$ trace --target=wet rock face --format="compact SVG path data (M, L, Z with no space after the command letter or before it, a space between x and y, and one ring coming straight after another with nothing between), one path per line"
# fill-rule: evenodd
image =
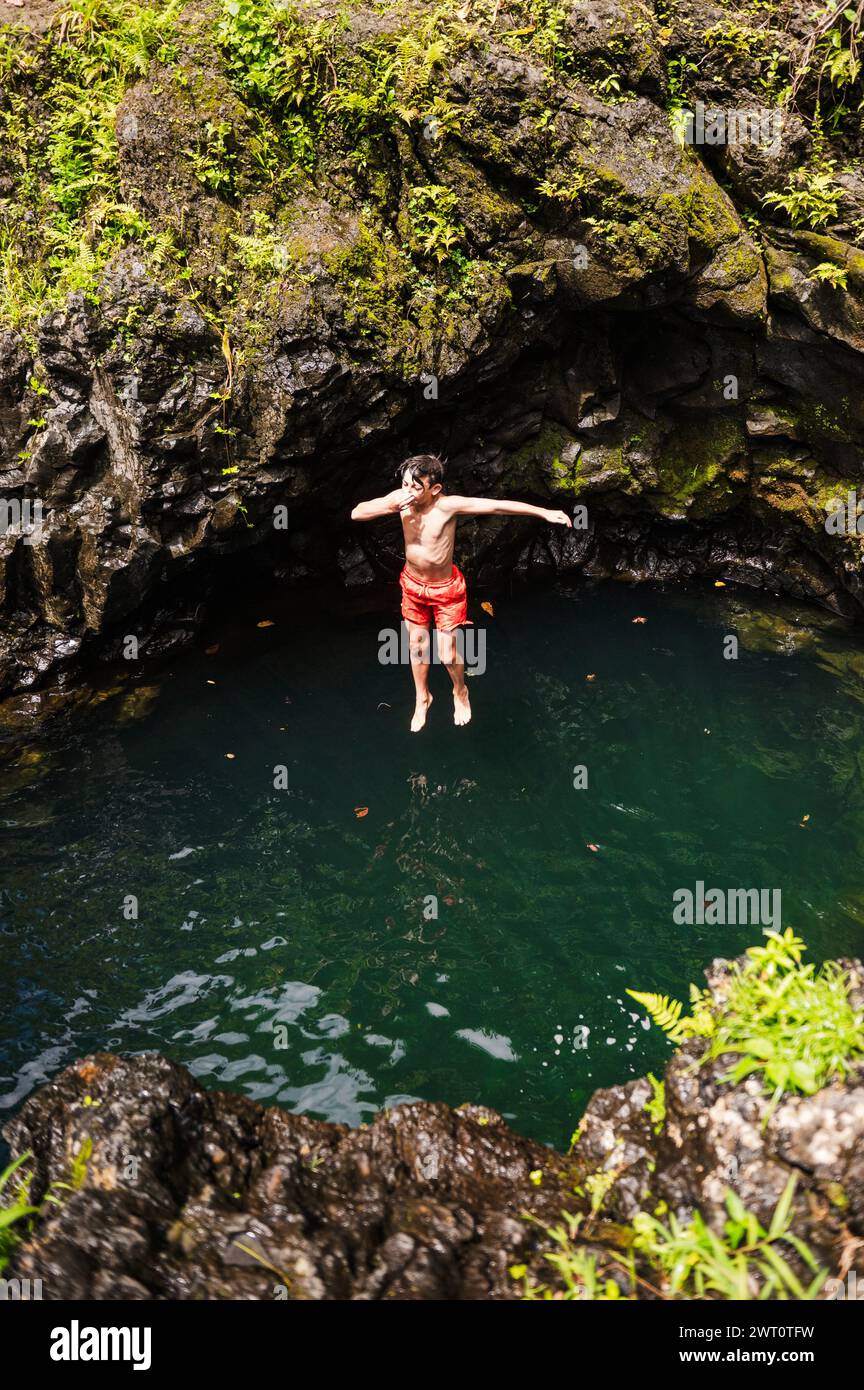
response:
M183 64L152 69L127 91L116 113L119 193L156 233L183 242L188 284L209 286L196 300L139 245L126 245L109 263L95 297L77 293L28 333L0 332L0 498L40 501L45 511L38 542L9 527L0 534L0 693L33 689L135 634L144 658L190 630L184 585L252 556L289 579L340 574L352 585L397 573L399 540L392 523L352 528L347 516L358 497L391 489L394 465L409 453L433 448L449 456L451 489L514 496L559 507L588 506L588 528L566 539L528 522L464 527L459 558L473 575L580 573L660 580L709 576L785 591L857 617L863 607L860 536L825 533L826 501L856 485L864 437L864 259L850 241L859 210L856 176L849 171L831 235L771 227L758 245L743 216L808 157L811 137L798 117L789 117L780 149L680 147L667 117L668 44L693 62L699 99L741 109L756 105L748 62L730 63L703 35L723 19L722 7L687 0L666 22L671 38L641 1L588 0L565 9L561 34L574 66L553 74L529 48L517 53L497 36L461 48L442 89L457 116L443 138L428 139L409 123L377 141L372 176L349 173L352 147L322 147L315 175L279 205L243 171L230 197L203 185L189 157L215 123L232 129L239 168L255 124L212 37L179 40ZM418 188L456 193L461 253L473 267L470 287L434 297L434 269L411 240ZM235 298L213 288L214 270L261 231L276 226L284 254L263 279L234 260ZM410 13L410 2L396 16L354 8L334 41L355 54ZM803 44L802 8L790 0L782 44ZM606 103L598 85L614 52L621 98ZM846 290L812 275L827 264L846 277ZM335 6L308 6L309 22L332 19Z
M152 1054L128 1060L101 1054L68 1069L31 1099L5 1132L16 1151L31 1148L38 1154L38 1186L68 1178L71 1155L92 1148L86 1179L15 1260L15 1276L41 1278L46 1299L237 1298L321 1298L477 1299L514 1297L516 1287L506 1267L538 1250L538 1230L521 1217L528 1210L550 1223L559 1218L567 1160L511 1133L495 1113L472 1105L455 1112L444 1105L412 1103L378 1115L370 1127L353 1131L260 1106L241 1097L201 1091L186 1070ZM539 1168L545 1175L539 1188L528 1175Z
M73 1065L33 1095L3 1132L14 1154L35 1154L31 1197L40 1201L51 1183L64 1183L61 1205L47 1205L31 1237L15 1250L6 1278L40 1279L47 1299L515 1299L523 1290L509 1270L522 1265L533 1287L561 1288L546 1256L556 1248L551 1232L566 1212L579 1218L577 1250L629 1295L628 1261L635 1213L666 1208L686 1223L696 1210L722 1236L729 1188L767 1229L791 1173L797 1176L791 1227L832 1280L860 1267L864 1233L864 1082L858 1074L808 1097L788 1095L774 1107L754 1075L735 1087L724 1080L730 1058L698 1065L702 1047L696 1039L675 1053L665 1071L665 1117L659 1124L646 1108L653 1090L645 1078L594 1093L580 1124L576 1145L566 1157L514 1134L494 1111L415 1102L378 1114L370 1125L353 1130L262 1106L241 1096L202 1090L185 1069L154 1053L125 1059L102 1053ZM654 1297L659 1277L636 1253L637 1297ZM706 975L715 999L723 996L729 966L719 960ZM864 972L858 962L840 962L851 971L853 1005L864 1004ZM781 1251L800 1278L813 1276L788 1242Z
M650 1209L646 1193L686 1220L695 1207L718 1232L726 1219L725 1192L730 1186L767 1229L791 1173L798 1177L792 1226L832 1276L862 1262L853 1243L864 1234L864 1079L859 1075L846 1084L835 1083L812 1096L786 1095L776 1107L754 1076L733 1087L723 1080L732 1060L725 1056L700 1067L695 1065L704 1047L695 1039L679 1050L665 1071L665 1123L656 1135L644 1107L652 1091L646 1079L595 1093L583 1118L575 1157L590 1168L616 1173L606 1210L611 1218L627 1222L640 1209ZM840 962L851 970L856 1008L864 1004L864 975L858 962ZM706 976L714 996L722 992L727 963L717 961Z

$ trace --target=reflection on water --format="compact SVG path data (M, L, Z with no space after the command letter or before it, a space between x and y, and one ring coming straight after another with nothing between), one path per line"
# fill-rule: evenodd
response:
M563 1145L592 1090L662 1066L668 1046L629 1005L626 986L680 994L714 956L734 954L759 936L759 927L673 924L672 892L695 886L781 888L784 922L803 932L817 955L862 952L864 813L864 656L854 635L826 616L725 592L659 593L586 585L495 600L487 625L487 671L470 683L476 719L465 731L452 728L445 671L434 670L431 724L419 738L409 734L410 673L377 661L379 629L393 624L390 611L292 616L293 597L264 613L237 612L162 676L120 679L100 704L9 759L3 778L4 875L0 904L0 1106L8 1111L51 1074L88 1050L163 1050L209 1084L352 1125L407 1097L484 1102L506 1113L523 1132ZM739 660L723 660L724 635L738 634ZM588 788L573 788L577 765L588 768Z

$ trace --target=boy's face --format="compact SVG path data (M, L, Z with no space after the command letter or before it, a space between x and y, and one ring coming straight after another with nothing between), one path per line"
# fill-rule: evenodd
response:
M408 469L402 474L402 484L404 489L413 495L414 505L423 508L432 504L441 490L441 483L436 483L430 486L429 479L425 477L414 477Z

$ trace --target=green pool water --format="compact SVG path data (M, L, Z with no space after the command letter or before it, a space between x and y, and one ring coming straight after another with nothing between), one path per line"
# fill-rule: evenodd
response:
M487 671L471 680L474 723L454 730L445 671L431 673L436 701L425 733L409 734L410 672L378 662L379 631L393 623L388 594L309 607L309 596L238 605L211 624L201 643L156 676L134 672L24 750L8 741L0 814L4 841L0 926L0 1120L37 1085L88 1050L161 1051L189 1066L202 1082L351 1126L406 1098L483 1102L504 1113L521 1132L565 1146L591 1091L662 1067L670 1048L624 993L627 986L680 995L715 956L732 956L761 938L760 925L677 925L672 916L676 888L780 888L783 923L803 933L815 957L862 953L864 930L864 656L860 636L827 616L726 589L664 592L583 584L495 597L485 623ZM738 660L723 659L728 635L738 637ZM588 787L574 788L574 767L587 767Z

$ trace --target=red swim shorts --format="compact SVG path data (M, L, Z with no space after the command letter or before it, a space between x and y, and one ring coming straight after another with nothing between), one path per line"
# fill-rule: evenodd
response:
M414 575L406 566L399 577L402 594L401 613L406 622L428 626L431 620L439 631L448 632L467 622L467 594L465 578L454 563L450 579L428 582Z

